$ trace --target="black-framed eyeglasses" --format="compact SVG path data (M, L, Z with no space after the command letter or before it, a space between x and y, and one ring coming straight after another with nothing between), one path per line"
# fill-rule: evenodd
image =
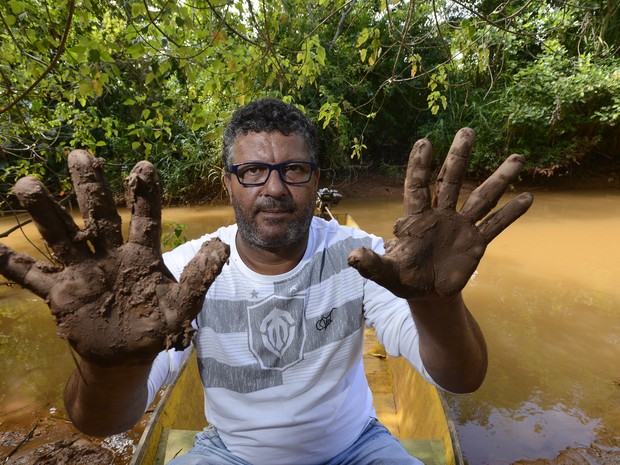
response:
M290 161L276 164L256 162L241 163L232 165L226 172L235 174L240 184L244 186L260 186L266 183L272 171L277 171L281 179L284 183L293 185L308 183L312 177L313 172L317 169L317 164L313 162Z

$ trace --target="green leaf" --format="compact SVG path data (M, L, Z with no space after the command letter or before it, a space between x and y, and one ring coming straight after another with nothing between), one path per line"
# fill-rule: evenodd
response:
M143 14L146 14L146 10L145 7L143 3L133 3L131 4L132 16L137 17Z
M28 29L26 32L26 36L31 43L36 43L38 39L38 37L35 31L31 29Z
M11 11L16 15L19 15L25 11L25 3L21 1L17 0L11 0L8 2L11 7Z
M85 59L85 55L87 50L87 47L83 45L77 45L66 50L73 56L76 61L81 61Z
M138 42L127 49L127 53L134 59L141 58L144 54L144 47L142 43Z
M356 47L358 47L358 48L362 45L368 40L370 32L370 30L366 28L364 28L361 32L356 42Z
M88 52L88 60L92 63L98 62L101 58L101 54L99 50L97 49L89 49Z
M115 63L115 59L113 58L109 52L110 51L103 49L105 50L100 50L100 58L103 62L110 63Z
M81 81L79 85L78 89L80 96L85 97L91 96L93 93L93 83L91 79L86 78Z

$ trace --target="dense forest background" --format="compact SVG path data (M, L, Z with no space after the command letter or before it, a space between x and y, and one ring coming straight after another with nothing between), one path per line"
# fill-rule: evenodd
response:
M319 126L325 150L321 164L324 178L343 179L361 170L388 175L402 171L414 140L426 136L433 141L439 166L457 129L468 125L477 131L477 142L470 169L473 177L487 176L510 153L523 153L527 160L525 176L545 180L567 175L580 167L617 166L620 160L620 4L617 0L411 0L67 0L0 0L0 208L6 208L11 186L22 175L40 177L55 196L67 196L71 191L65 156L72 148L84 148L105 159L108 175L115 190L120 193L123 177L139 159L150 159L161 172L167 202L207 201L221 186L220 140L224 123L236 107L262 95L281 98L299 105Z

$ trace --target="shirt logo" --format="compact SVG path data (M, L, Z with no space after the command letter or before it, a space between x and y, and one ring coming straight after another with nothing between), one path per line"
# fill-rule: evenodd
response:
M255 305L247 307L247 311L249 327L249 343L251 351L260 365L262 369L284 370L302 360L306 336L305 311L304 312L305 303L302 297L282 298L273 295L272 297Z
M316 323L315 326L318 331L326 330L328 326L332 323L332 312L337 309L336 308L332 308L328 313L323 315Z
M264 318L260 325L260 331L264 347L280 358L292 343L295 335L295 328L292 316L287 312L276 307Z

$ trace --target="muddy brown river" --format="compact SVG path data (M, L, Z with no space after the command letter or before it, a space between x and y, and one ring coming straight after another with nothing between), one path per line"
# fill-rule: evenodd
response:
M536 191L533 208L492 243L465 291L465 299L486 335L490 356L489 373L483 385L475 394L448 397L464 455L470 465L530 463L620 464L620 190L552 192ZM53 321L45 304L32 293L5 285L0 286L0 463L35 463L33 457L42 457L37 463L79 463L68 459L62 462L47 444L52 440L90 447L90 442L74 432L64 415L61 390L74 365L69 347L56 336ZM401 212L401 199L396 196L382 199L346 199L334 210L351 212L363 229L390 238L392 225ZM167 208L163 220L188 225L182 235L192 238L233 220L232 210L226 206L203 206L188 208ZM89 456L88 464L126 464L140 428L130 433L95 442L106 452ZM18 231L2 242L32 254L33 248ZM15 224L12 218L1 218L0 233ZM31 224L24 229L31 239L38 237Z

